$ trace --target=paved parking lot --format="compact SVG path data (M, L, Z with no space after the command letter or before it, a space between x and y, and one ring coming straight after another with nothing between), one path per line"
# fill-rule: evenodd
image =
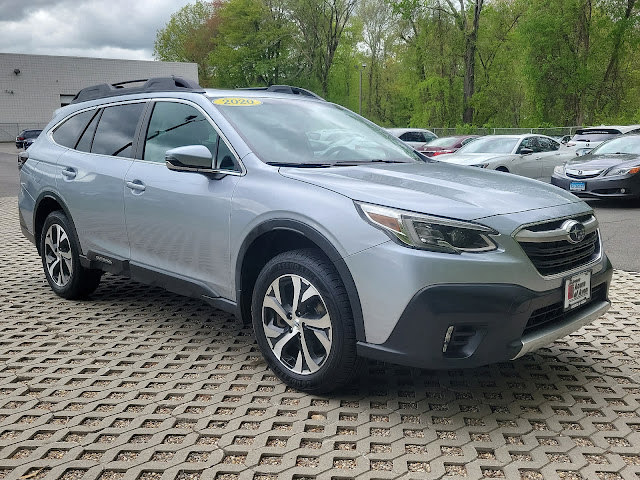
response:
M15 479L256 479L390 479L394 478L621 479L640 479L640 274L616 271L612 291L613 307L604 318L572 335L515 362L475 369L437 372L369 362L351 389L329 396L310 396L287 388L265 367L249 328L203 303L108 275L90 301L70 302L56 297L46 285L34 247L21 237L17 223L15 198L0 198L0 396L0 478Z

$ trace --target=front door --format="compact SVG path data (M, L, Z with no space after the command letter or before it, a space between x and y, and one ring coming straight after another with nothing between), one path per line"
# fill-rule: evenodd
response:
M157 101L154 105L145 138L142 160L136 160L125 177L125 204L127 229L131 252L131 264L206 286L219 296L228 296L230 271L229 261L229 229L232 193L239 178L240 171L237 161L204 112L194 105L172 101ZM203 145L210 149L213 159L225 157L230 174L220 179L204 174L168 170L164 158L166 150L185 145Z

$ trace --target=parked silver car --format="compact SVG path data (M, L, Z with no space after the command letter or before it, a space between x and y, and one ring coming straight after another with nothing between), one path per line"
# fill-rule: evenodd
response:
M549 183L555 167L562 164L570 159L572 155L560 148L560 144L550 137L533 134L526 135L491 135L479 138L461 148L452 154L438 156L438 160L461 165L467 165L511 173L543 181Z
M39 140L25 153L20 175L19 214L23 234L36 244L50 288L64 299L87 297L98 287L103 272L111 272L201 299L252 323L257 342L270 368L289 385L305 391L324 392L347 384L356 372L359 356L421 367L460 368L517 358L596 319L609 308L608 290L613 270L603 250L593 209L566 191L528 179L428 160L372 123L342 107L317 99L263 91L205 90L188 81L174 78L150 80L142 86L125 88L102 85L82 90L72 104L57 111Z

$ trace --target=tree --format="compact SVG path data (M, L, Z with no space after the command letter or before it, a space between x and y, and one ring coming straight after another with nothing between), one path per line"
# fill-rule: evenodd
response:
M212 45L212 40L215 36L218 25L214 15L219 4L198 0L193 4L188 4L172 15L166 26L157 32L154 47L154 56L157 60L180 62L196 62L201 84L207 85L210 75L208 64L208 58Z
M285 82L293 77L295 66L291 53L292 37L294 30L291 24L285 20L286 11L281 0L230 0L221 7L218 12L220 24L213 48L209 54L208 61L212 68L217 86L225 87L266 86Z
M300 73L305 72L312 75L319 84L323 96L327 97L329 75L336 51L339 45L344 31L355 9L356 0L289 0L289 6L292 20L297 28L297 33L295 37L296 48L301 54L300 62L301 66Z
M459 8L454 4L452 0L445 0L447 12L452 16L459 30L463 33L464 39L464 71L463 94L463 117L462 119L465 124L473 124L473 120L474 112L471 100L475 92L475 73L477 42L481 15L484 4L484 0L459 0ZM469 10L471 13L471 21L469 22L468 16ZM442 8L442 4L438 4L438 8Z

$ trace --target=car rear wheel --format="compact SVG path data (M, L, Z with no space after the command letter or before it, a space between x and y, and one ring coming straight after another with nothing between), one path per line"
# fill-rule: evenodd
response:
M79 258L80 250L78 241L71 223L62 211L53 211L46 219L42 231L40 242L40 249L45 275L50 286L57 295L67 299L83 298L91 294L98 287L102 272L98 270L87 269L81 266Z
M258 344L270 368L287 384L299 390L317 393L327 392L339 388L350 381L356 369L355 329L347 293L333 264L312 248L282 253L267 263L259 275L253 292L252 311L252 321Z

